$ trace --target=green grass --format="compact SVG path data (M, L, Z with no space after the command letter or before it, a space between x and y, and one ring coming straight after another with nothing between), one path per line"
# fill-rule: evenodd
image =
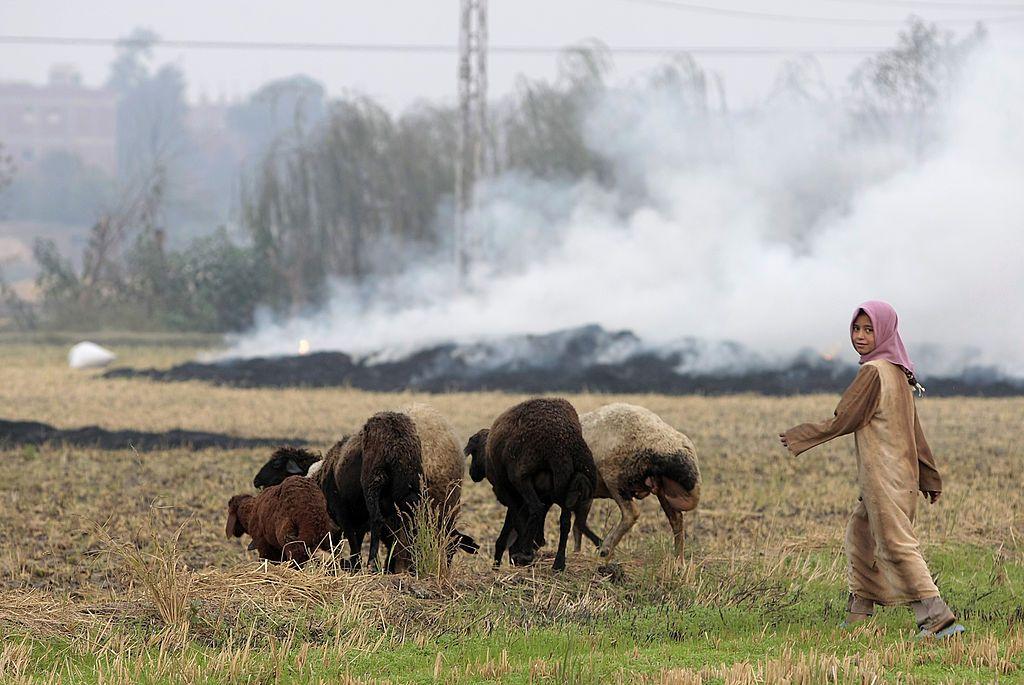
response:
M662 580L659 587L644 587L644 573L629 574L614 605L605 610L579 616L563 611L550 619L542 612L527 618L517 611L516 588L485 591L431 608L432 618L440 607L442 617L433 631L422 628L423 615L410 614L408 627L419 638L401 637L402 625L392 625L353 644L330 630L331 606L267 624L266 616L240 616L230 622L234 626L254 625L252 635L200 633L169 649L166 639L152 639L153 625L132 621L108 629L98 643L131 645L130 649L108 649L97 656L82 637L37 638L13 634L4 641L30 647L25 670L43 681L54 672L87 684L117 680L117 674L136 673L141 684L179 681L220 682L231 679L231 654L249 682L379 681L425 683L636 682L641 674L659 683L665 672L680 669L708 674L704 682L743 682L713 677L712 667L798 658L802 655L847 656L877 654L890 682L1024 682L1024 640L1002 667L980 663L987 642L1024 629L1019 588L1024 587L1024 566L993 551L964 545L929 550L928 556L943 585L944 595L971 630L959 643L923 644L913 642L913 618L907 608L883 608L868 626L849 632L838 629L845 602L843 583L832 580L803 581L784 567L774 577L761 576L758 568L747 568L748 580L758 579L761 592L747 592L740 581L726 605L701 604L685 586ZM823 568L835 562L831 553L815 559ZM1010 648L1007 642L996 650L1002 659ZM632 596L638 603L631 610L625 602ZM650 600L667 593L660 604ZM482 623L474 620L489 613Z

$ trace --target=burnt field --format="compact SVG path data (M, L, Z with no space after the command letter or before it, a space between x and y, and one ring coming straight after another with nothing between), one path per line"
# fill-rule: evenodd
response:
M770 365L739 345L727 343L711 346L692 339L659 348L648 347L630 331L609 332L596 325L539 335L517 336L495 341L463 344L447 343L404 354L381 352L358 356L340 352L319 352L303 355L230 359L209 363L190 361L167 368L119 368L106 372L106 378L142 378L165 382L196 381L243 388L343 387L382 392L420 391L433 393L446 392L498 391L524 393L571 392L689 394L720 395L747 392L773 396L841 392L855 375L857 366L806 351L781 364ZM1024 381L1004 377L988 368L974 368L955 376L931 375L921 379L933 396L1015 397L1024 394Z
M806 682L1018 682L1024 671L1024 503L1018 492L1024 461L1019 425L1024 398L924 398L918 404L947 486L940 504L919 509L918 531L943 593L971 631L961 640L941 645L913 644L910 612L885 608L871 624L848 634L836 631L845 601L842 529L857 496L852 439L840 439L793 460L777 444L775 433L800 421L827 417L835 406L834 393L785 397L591 393L566 394L580 412L617 400L645 405L694 439L704 481L701 505L689 518L685 562L674 560L668 526L652 497L640 503L641 518L607 565L589 546L569 556L566 574L551 573L551 549L533 567L492 569L488 558L503 517L488 486L466 483L460 527L483 544L485 555L458 556L448 578L351 574L325 563L298 571L258 563L243 541L224 538L225 506L229 495L252 490L251 478L273 448L241 444L220 447L164 444L147 451L127 446L78 445L62 438L0 445L0 633L0 670L7 682L201 682L484 683L766 683L794 673ZM425 400L451 419L461 442L525 395L500 393L382 393L332 387L239 388L192 381L165 383L69 370L63 346L0 345L0 416L9 421L36 422L67 432L83 426L160 435L179 429L264 441L304 439L314 451L325 449L376 411ZM197 349L122 346L118 350L125 365L168 370L196 355ZM618 520L614 504L598 501L590 520L601 535Z

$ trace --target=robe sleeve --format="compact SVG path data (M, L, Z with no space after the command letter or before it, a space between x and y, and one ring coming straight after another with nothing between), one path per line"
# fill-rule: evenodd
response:
M932 453L924 435L917 413L915 408L914 426L915 440L919 464L919 489L923 492L942 492L941 478Z
M833 418L819 423L805 423L789 429L785 433L789 450L794 456L836 437L854 432L868 423L877 410L881 391L881 383L877 369L872 365L863 365L852 383L843 394L835 411Z

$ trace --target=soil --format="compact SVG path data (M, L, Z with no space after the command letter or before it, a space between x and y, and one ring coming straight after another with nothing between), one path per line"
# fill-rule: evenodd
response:
M217 433L176 429L160 433L129 430L112 431L95 426L90 426L74 429L59 429L47 424L29 421L9 421L0 419L0 447L52 444L65 444L80 447L92 447L111 450L122 449L134 449L138 451L151 451L178 448L197 450L212 448L228 449L275 446L283 444L306 444L305 440L290 438L246 438Z

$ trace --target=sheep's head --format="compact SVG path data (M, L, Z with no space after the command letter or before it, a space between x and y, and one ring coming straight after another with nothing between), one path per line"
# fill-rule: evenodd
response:
M263 488L280 483L290 475L306 475L310 466L321 458L306 449L287 446L283 446L278 448L255 476L253 483L255 488Z
M670 478L657 476L658 477L647 477L644 482L647 492L637 493L641 498L649 492L656 495L675 510L684 512L693 510L698 506L700 495L700 482L695 482L689 490L678 482Z
M486 446L489 433L489 429L482 429L470 437L464 450L464 454L471 457L471 461L469 471L471 477L474 482L481 482L486 476Z
M250 500L255 499L250 495L236 495L231 497L228 503L228 514L226 528L226 537L240 537L247 532L245 526L243 517L239 517L239 510L243 504Z

